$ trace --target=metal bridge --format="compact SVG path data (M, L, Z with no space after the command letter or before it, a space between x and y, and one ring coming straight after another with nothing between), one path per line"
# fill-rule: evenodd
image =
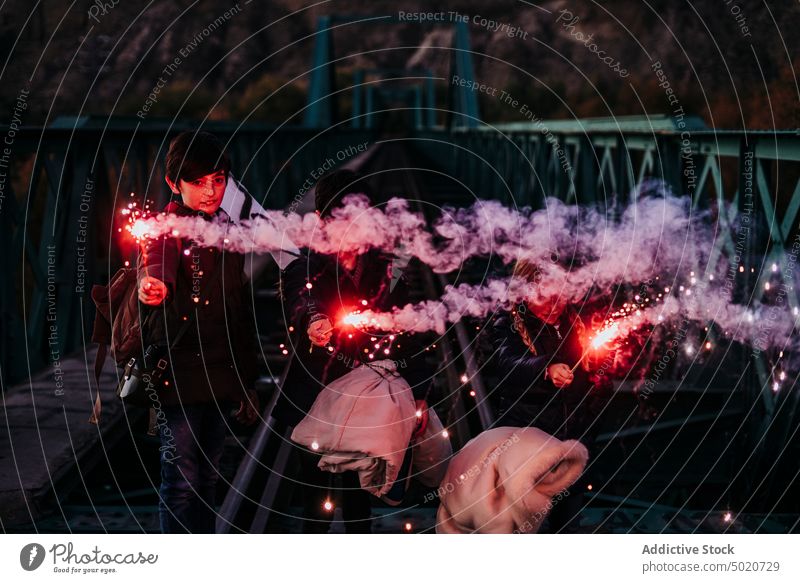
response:
M202 125L226 141L236 174L267 209L302 209L310 175L325 160L350 147L367 144L370 152L359 163L383 196L408 196L435 205L465 206L477 198L493 198L510 205L540 208L547 196L578 204L597 204L611 213L631 201L644 181L658 178L677 194L688 193L697 209L733 209L717 215L721 228L713 261L741 256L744 275L737 280L736 298L752 302L761 300L774 263L782 267L797 233L800 204L800 136L794 131L757 132L716 130L696 119L661 116L535 121L494 125L481 121L475 92L435 78L429 70L356 70L352 86L336 87L335 28L370 17L321 17L319 24L302 126L207 122ZM25 463L36 465L37 483L25 484L24 473L3 470L0 499L16 507L0 517L6 530L33 523L46 530L147 530L151 528L158 480L148 456L158 446L139 435L111 440L115 428L86 427L82 411L89 411L91 401L89 333L94 314L88 293L93 283L104 283L135 250L118 244L118 211L134 192L160 206L166 199L163 159L170 136L196 126L180 122L84 117L59 118L46 127L25 127L17 132L0 212L0 368L7 430L0 439L0 460L21 464L12 451L26 440L50 440ZM779 393L769 386L773 363L769 355L733 345L723 356L707 358L661 382L652 401L666 413L653 422L632 417L633 400L628 384L619 385L596 464L597 487L586 493L587 530L656 532L789 531L797 528L798 459L798 393L792 378ZM226 495L220 506L219 531L260 532L292 530L291 511L297 504L288 434L268 416L287 361L279 349L285 328L275 290L277 267L268 264L256 280L262 375L259 386L266 420L255 431L239 430L227 448L223 466ZM483 322L465 320L451 327L431 353L429 365L437 374L434 405L453 433L454 450L494 422L491 388L498 377L481 348ZM412 516L418 531L430 530L434 508L416 501L398 510L377 510L389 532ZM451 75L474 80L467 26L454 23ZM136 453L148 479L119 484L113 448ZM411 274L419 299L437 296L450 279L421 268ZM738 210L751 216L744 252L733 242ZM135 433L141 420L119 408L112 418ZM74 371L61 394L51 388L61 368ZM460 272L458 282L477 280L486 267L477 265ZM339 111L337 97L350 93L352 111ZM800 307L796 289L786 299L795 315ZM725 509L741 519L721 523Z

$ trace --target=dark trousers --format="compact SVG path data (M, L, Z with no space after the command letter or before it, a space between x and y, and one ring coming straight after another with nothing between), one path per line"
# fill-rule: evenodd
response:
M320 470L317 466L322 456L306 450L300 450L301 482L303 486L303 533L326 533L329 529L335 507L340 505L346 533L371 533L371 505L370 494L361 488L357 472L351 471L335 474ZM333 504L333 508L329 510L324 507L327 500Z
M553 506L547 518L546 526L540 532L549 534L568 533L572 533L579 532L580 520L580 514L588 502L585 495L589 481L584 474L567 490L568 494L557 501L553 499Z
M227 421L218 403L168 406L163 407L164 416L157 418L161 442L161 479L159 509L160 525L162 533L214 533L216 513L215 507L216 487L219 476L218 466L222 454L227 425Z

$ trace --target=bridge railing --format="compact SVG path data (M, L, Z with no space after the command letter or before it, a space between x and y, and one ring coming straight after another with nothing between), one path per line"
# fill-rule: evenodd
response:
M525 122L451 131L435 130L417 132L419 149L475 192L476 198L496 199L517 207L541 208L546 197L554 197L572 204L596 204L613 212L636 197L644 180L662 180L674 194L691 196L693 207L711 210L719 226L709 265L701 267L711 273L721 260L738 265L733 299L739 303L781 305L775 294L777 277L786 288L785 312L797 325L800 302L797 285L800 281L794 265L799 244L798 215L800 208L800 133L793 131L721 131L708 129L696 118L657 117ZM800 393L791 376L776 390L777 362L786 363L784 352L743 348L730 352L724 366L737 368L740 381L735 388L743 408L749 411L746 431L753 453L749 462L758 466L764 447L782 448L798 425ZM687 386L682 380L674 385Z

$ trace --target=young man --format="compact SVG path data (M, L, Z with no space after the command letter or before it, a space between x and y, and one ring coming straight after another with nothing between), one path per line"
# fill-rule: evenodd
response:
M404 278L397 273L392 286L392 258L380 252L372 251L359 255L325 255L305 250L303 256L290 263L281 275L281 294L286 322L296 331L292 346L294 355L278 401L272 415L279 421L291 427L300 422L308 412L323 387L365 362L370 362L370 353L374 360L393 359L398 363L397 369L411 387L416 399L424 400L428 377L423 366L419 365L421 348L414 338L406 334L373 333L341 325L341 315L353 309L370 309L384 311L407 303L408 288ZM304 486L304 532L327 532L332 516L333 488L334 475L316 468L321 456L301 449L301 479ZM323 177L315 187L315 204L317 212L324 219L342 204L342 199L349 194L361 194L371 198L370 186L362 177L350 170L340 170ZM346 532L370 532L371 495L361 489L356 472L344 472L341 476L342 485L340 499Z
M247 425L258 418L258 402L252 387L256 377L254 338L246 297L243 255L221 249L203 248L184 238L166 236L144 242L138 264L138 294L141 302L161 312L163 326L152 326L146 333L146 342L167 347L182 333L175 347L169 351L170 373L159 388L159 400L167 423L161 428L161 451L160 524L163 533L189 532L213 533L215 524L215 496L228 413L236 406L235 419ZM163 211L172 214L222 220L230 219L220 208L229 178L230 162L216 137L206 132L185 132L172 139L166 160L166 181L175 198Z

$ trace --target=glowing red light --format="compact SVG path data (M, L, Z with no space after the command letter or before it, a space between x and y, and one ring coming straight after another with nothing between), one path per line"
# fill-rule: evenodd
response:
M615 323L605 329L597 333L591 341L591 346L596 349L600 348L614 338L619 331L619 325Z

